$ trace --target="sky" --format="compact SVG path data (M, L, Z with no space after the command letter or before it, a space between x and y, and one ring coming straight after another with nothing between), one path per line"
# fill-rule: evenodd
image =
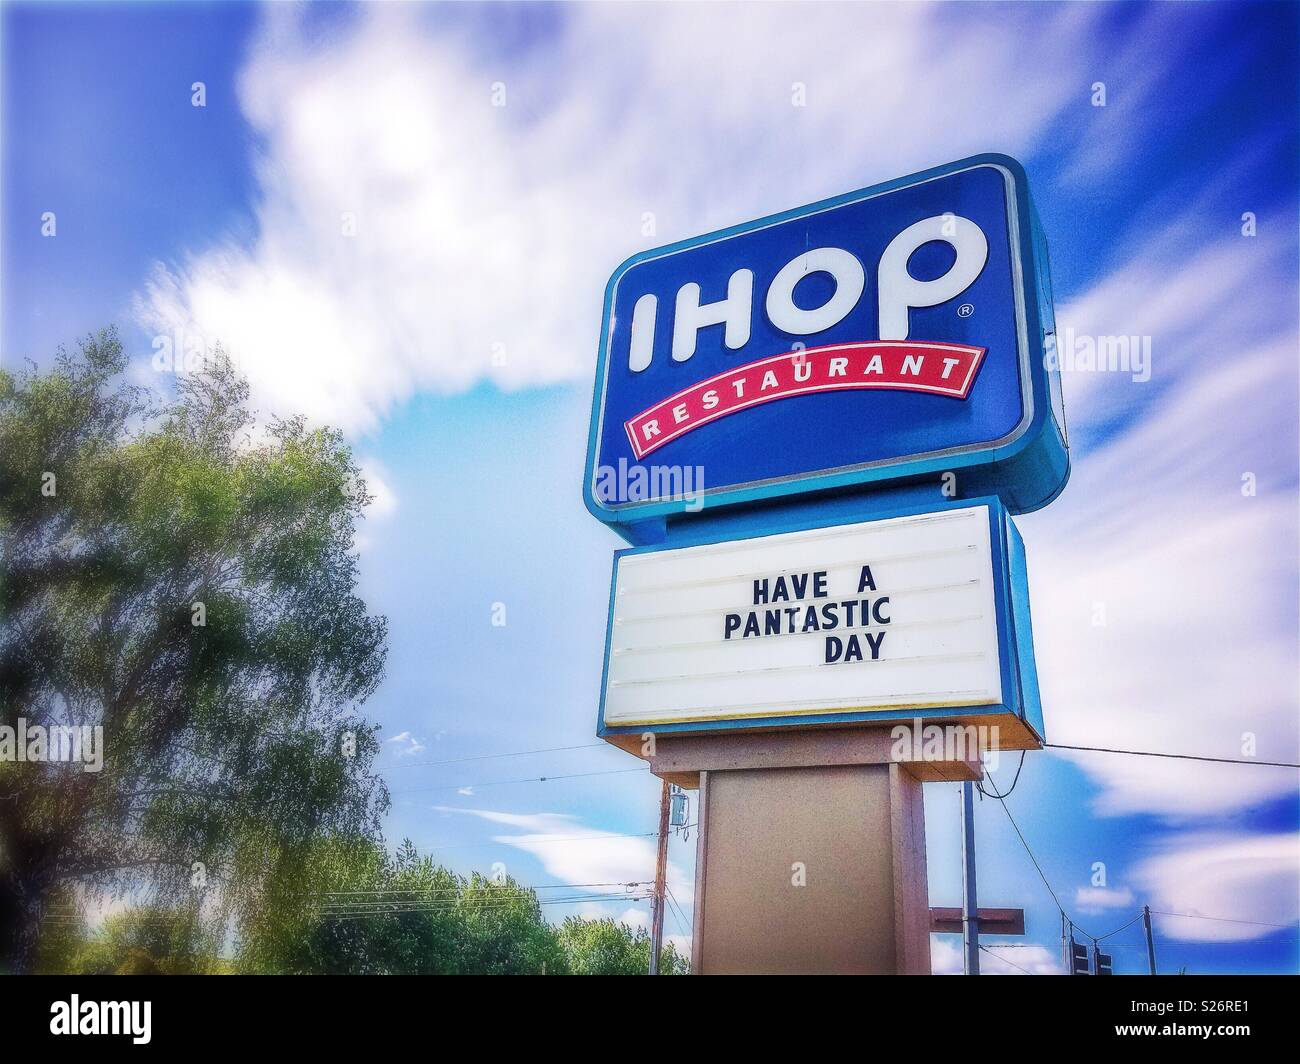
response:
M1150 363L1118 373L1066 368L1064 387L1073 476L1051 507L1016 519L1026 544L1047 737L1052 743L1293 762L1300 744L1298 515L1297 8L1282 4L255 5L251 4L5 4L0 19L0 359L46 365L59 345L116 322L133 356L131 377L166 394L176 377L158 352L220 342L238 359L262 413L298 413L345 430L377 496L359 533L363 596L391 621L387 679L365 709L384 729L382 768L394 798L386 829L462 872L500 868L534 885L644 882L653 876L658 785L641 763L594 738L612 551L623 544L584 510L580 486L605 279L630 254L981 152L1006 152L1024 163L1047 238L1061 335L1137 337ZM1028 753L1006 805L1042 869L1041 878L998 801L976 808L981 903L1026 908L1028 935L990 942L986 972L1060 971L1060 905L1088 935L1106 935L1151 905L1154 929L1162 970L1292 972L1300 968L1300 806L1295 769L1047 750ZM936 783L925 792L931 904L960 903L959 792ZM668 935L688 943L695 837L672 839ZM1120 975L1145 968L1140 926L1108 938ZM578 910L645 924L647 903L599 898ZM932 936L935 971L960 970L958 938ZM1005 792L1020 759L1006 756L991 778Z

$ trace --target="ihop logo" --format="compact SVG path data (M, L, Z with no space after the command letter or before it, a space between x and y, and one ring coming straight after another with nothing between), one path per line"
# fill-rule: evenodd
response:
M765 402L798 395L854 388L914 390L965 399L986 348L959 344L909 340L910 310L944 304L969 289L988 260L988 241L982 229L972 220L949 213L914 222L891 240L882 253L876 271L878 340L805 348L799 343L788 353L740 365L676 393L627 420L624 426L637 459L716 419ZM863 263L851 250L826 245L800 254L781 267L767 287L763 307L767 320L779 331L794 337L817 337L841 323L859 306L869 279ZM671 359L682 363L696 356L700 330L722 325L722 347L735 352L750 345L755 298L753 270L742 267L730 274L724 299L702 304L700 283L689 281L677 290L671 328ZM648 292L635 302L628 344L628 369L640 373L652 365L660 299ZM916 252L935 241L952 248L953 259L937 277L919 280L908 267ZM827 282L806 308L795 301L795 288L819 273Z
M608 286L587 470L648 461L705 467L709 485L705 506L915 475L921 462L943 457L942 470L989 460L1028 429L1036 408L1048 406L1047 392L1031 380L1042 353L1046 283L1038 277L1024 172L1008 158L988 155L636 256L618 268ZM588 485L588 507L603 519L621 523L618 508L595 499Z

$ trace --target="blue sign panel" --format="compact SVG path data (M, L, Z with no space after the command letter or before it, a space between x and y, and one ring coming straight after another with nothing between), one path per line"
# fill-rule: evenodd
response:
M1054 332L1045 247L1031 208L1025 174L1015 159L984 155L632 257L615 271L607 289L584 489L589 510L635 542L661 540L665 526L697 512L810 493L850 493L902 482L936 481L947 472L957 498L996 494L1013 513L1034 510L1055 498L1069 475L1064 423L1054 359Z

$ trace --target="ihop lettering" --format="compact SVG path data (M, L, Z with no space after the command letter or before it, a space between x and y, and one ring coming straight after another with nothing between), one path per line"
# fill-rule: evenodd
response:
M957 298L976 281L988 260L989 246L984 231L968 218L945 212L908 225L888 243L875 266L875 297L879 338L812 347L798 340L792 350L767 355L690 385L625 420L624 427L637 459L710 422L756 405L798 395L847 389L895 389L966 400L987 348L910 337L911 310L937 306ZM702 304L700 284L690 281L677 288L670 315L660 313L660 293L647 292L636 298L629 332L627 367L634 375L651 366L658 329L671 329L670 360L681 364L695 357L699 330L721 324L726 349L743 349L750 341L756 299L754 271L741 267L730 273L724 298ZM813 337L840 324L861 305L868 287L868 267L849 249L824 245L793 257L779 270L761 297L767 320L781 332L796 337ZM918 279L909 272L908 262L920 247L940 240L955 252L950 266L936 278ZM820 306L804 307L795 303L795 290L804 277L822 273L830 282Z

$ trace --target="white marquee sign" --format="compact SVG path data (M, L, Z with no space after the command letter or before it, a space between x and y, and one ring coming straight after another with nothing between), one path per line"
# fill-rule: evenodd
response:
M1003 702L988 506L976 506L716 544L621 555L617 561L604 696L604 724L611 727L808 715L994 704Z

